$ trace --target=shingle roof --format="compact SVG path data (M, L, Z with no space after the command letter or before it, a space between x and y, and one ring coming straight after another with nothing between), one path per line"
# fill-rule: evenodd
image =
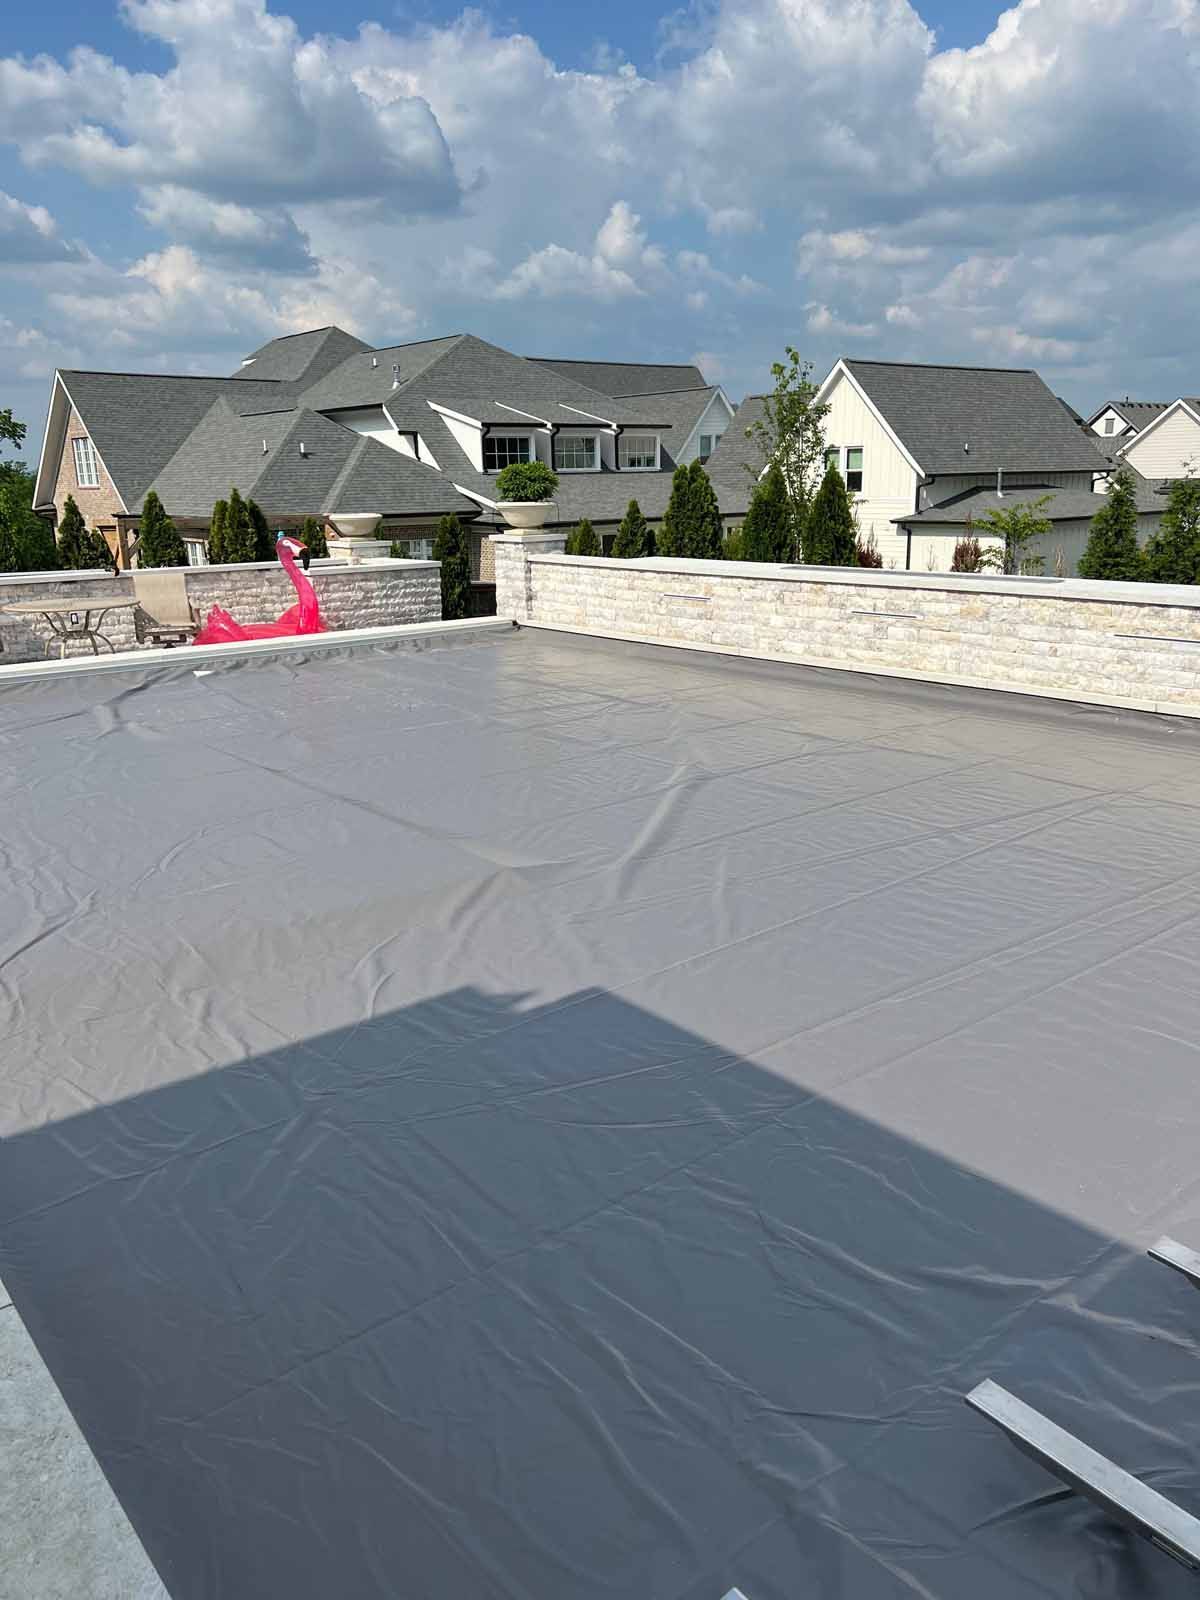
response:
M477 514L478 504L457 492L449 475L406 456L372 438L360 437L340 474L330 488L319 509L328 513L380 511L386 517L413 516L440 516L451 512L468 517Z
M1029 472L1096 469L1098 451L1086 432L1078 426L1037 373L1031 370L928 365L848 360L844 364L926 474L1004 470Z
M707 387L706 379L695 364L672 364L596 361L535 357L527 359L594 390L617 396L652 394Z
M1064 489L1049 485L1021 485L1010 488L999 496L994 487L979 486L965 490L943 502L928 507L918 513L910 513L891 519L897 526L962 525L968 516L977 519L992 510L1004 510L1048 496L1050 502L1038 513L1051 521L1069 521L1090 520L1105 502L1103 493L1080 489ZM1160 514L1164 508L1164 501L1150 481L1135 474L1137 506L1140 514Z
M276 338L253 352L231 376L240 379L271 379L291 383L312 383L353 354L370 349L364 343L335 325Z
M1101 405L1088 420L1089 424L1109 410L1114 411L1133 428L1139 431L1148 425L1157 416L1167 409L1172 402L1155 402L1135 401L1127 399L1120 401L1109 401Z
M398 392L394 381L397 371L402 386L453 348L465 336L452 335L440 338L352 353L320 378L300 391L298 400L312 409L324 411L374 406L389 400Z
M135 511L152 482L219 396L226 395L234 411L280 403L282 385L269 381L62 370L61 377L128 509Z
M717 386L703 386L656 393L651 397L650 406L658 420L671 430L662 437L662 450L672 467L685 447L691 434L718 392Z
M715 484L733 487L747 486L752 489L754 480L764 466L763 454L757 440L746 436L747 429L763 419L765 395L749 395L744 398L709 459L707 469Z

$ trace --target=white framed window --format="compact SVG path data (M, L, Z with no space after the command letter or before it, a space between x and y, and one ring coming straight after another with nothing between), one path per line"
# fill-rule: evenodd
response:
M87 436L74 438L72 444L77 484L81 488L94 488L100 486L98 457L91 439Z
M864 452L862 447L847 447L845 459L845 470L844 474L847 492L851 494L857 494L862 492L863 477L863 462Z
M840 458L841 456L840 447L827 447L824 452L824 464L826 472L831 466L840 469Z
M645 434L622 434L619 439L618 452L619 467L623 470L657 470L659 463L659 439L657 435Z
M534 459L532 437L528 434L499 434L490 432L483 438L483 462L485 472L499 472L509 465L516 463L530 462Z
M556 435L554 447L554 464L556 470L569 472L578 471L595 471L598 465L598 443L596 435L576 434Z
M714 433L700 435L698 456L701 463L705 463L714 451L722 435L719 431Z
M1110 435L1114 433L1116 420L1111 414L1104 419L1104 434Z
M202 566L209 565L206 540L201 539L185 539L183 542L188 564L192 566Z
M425 536L413 537L397 534L391 539L391 548L400 559L432 560L433 539Z

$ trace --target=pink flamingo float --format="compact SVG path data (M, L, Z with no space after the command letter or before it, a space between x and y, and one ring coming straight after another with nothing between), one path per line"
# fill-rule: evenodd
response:
M309 558L306 546L298 540L280 532L276 541L276 552L297 593L297 602L272 623L241 624L219 605L212 607L204 625L194 639L195 644L211 644L319 633L327 630L321 617L315 588L307 573ZM296 555L303 555L304 572L297 564Z

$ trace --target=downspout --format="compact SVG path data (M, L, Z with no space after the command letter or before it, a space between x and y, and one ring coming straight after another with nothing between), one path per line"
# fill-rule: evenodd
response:
M556 470L555 465L555 439L561 426L550 421L547 425L549 438L549 464L552 470Z
M906 528L906 556L905 571L911 571L912 541L912 527L910 523ZM921 507L920 501L922 484L922 480L918 477L915 488L914 514L919 514Z
M614 451L614 470L620 471L619 456L619 442L624 430L624 425L613 425Z

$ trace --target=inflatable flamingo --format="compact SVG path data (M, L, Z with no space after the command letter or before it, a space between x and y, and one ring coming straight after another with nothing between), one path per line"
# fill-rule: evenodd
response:
M276 541L276 552L297 593L297 602L272 623L241 624L220 606L213 606L203 627L193 640L194 644L215 644L265 638L311 634L326 631L320 612L315 588L307 573L297 565L296 555L303 554L305 569L308 565L308 554L305 544L280 532Z

